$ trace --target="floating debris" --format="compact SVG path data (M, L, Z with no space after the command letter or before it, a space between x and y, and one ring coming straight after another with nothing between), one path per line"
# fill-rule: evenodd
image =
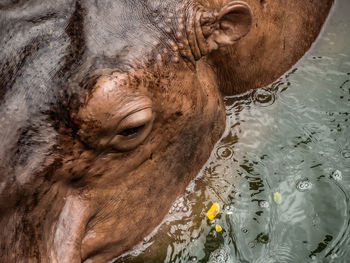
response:
M216 232L221 232L222 231L222 227L218 224L216 224L215 228Z
M210 209L207 212L207 216L209 220L213 220L218 214L220 211L220 205L216 202L214 202Z
M282 200L282 197L280 193L279 192L275 192L273 196L273 199L276 204L281 204Z

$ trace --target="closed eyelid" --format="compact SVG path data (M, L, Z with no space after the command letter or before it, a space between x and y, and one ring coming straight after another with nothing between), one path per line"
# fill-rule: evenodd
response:
M123 119L120 122L118 126L118 130L122 130L135 127L140 126L145 124L152 119L153 114L152 107L147 107L142 109L131 113Z

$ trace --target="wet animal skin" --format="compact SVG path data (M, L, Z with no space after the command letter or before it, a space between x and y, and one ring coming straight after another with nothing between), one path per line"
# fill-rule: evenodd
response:
M235 94L265 85L276 79L293 65L308 49L317 36L332 4L332 0L256 0L234 1L225 0L171 1L150 0L146 1L126 0L2 0L0 4L0 247L0 262L107 262L137 244L159 224L176 198L181 195L207 159L215 143L220 137L225 127L225 114L222 97L226 94Z

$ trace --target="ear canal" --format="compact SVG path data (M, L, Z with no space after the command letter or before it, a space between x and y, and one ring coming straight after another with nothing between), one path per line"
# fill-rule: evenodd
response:
M252 25L252 16L250 8L246 3L239 1L233 1L215 12L211 14L206 13L201 19L202 29L203 34L206 38L209 52L217 49L224 46L231 45L243 37L249 32Z

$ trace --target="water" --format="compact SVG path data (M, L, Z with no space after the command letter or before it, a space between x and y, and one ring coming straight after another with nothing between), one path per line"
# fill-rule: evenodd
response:
M212 155L195 181L191 183L185 195L176 201L162 225L140 245L135 249L119 258L115 262L217 262L267 263L288 262L350 262L350 126L350 2L346 0L338 0L320 37L311 50L293 69L270 86L236 97L229 97L225 99L227 111L227 128L224 136L213 151ZM214 201L222 206L221 212L212 223L204 215ZM220 224L224 230L219 233L215 231L215 224ZM276 192L280 193L281 199L277 202L273 199Z

